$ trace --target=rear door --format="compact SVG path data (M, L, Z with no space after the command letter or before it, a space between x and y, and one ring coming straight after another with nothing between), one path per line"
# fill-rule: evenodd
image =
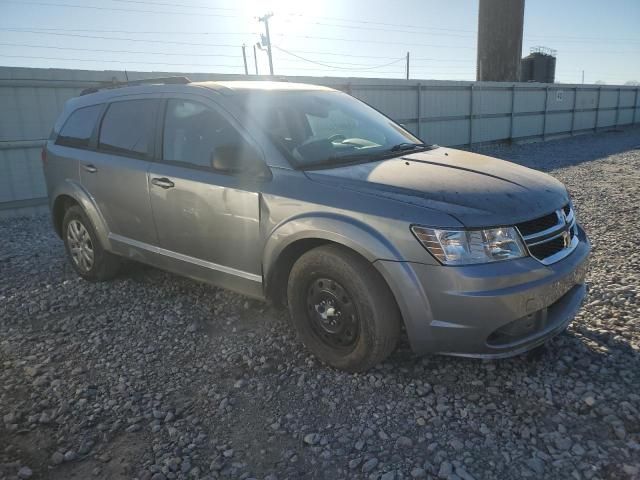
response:
M56 191L67 181L79 182L79 165L95 147L95 132L104 107L103 103L77 108L64 121L56 136L56 131L58 126L54 127L50 140L56 140L52 142L47 141L47 161L43 164L47 185L47 189L51 199L56 195Z
M160 246L174 262L174 268L190 276L200 278L250 294L261 294L261 256L259 191L265 179L256 178L217 171L212 168L212 155L218 147L245 145L258 151L255 144L232 118L214 102L204 97L184 95L168 98L164 108L160 159L150 168L150 196Z
M157 238L150 206L147 173L154 153L155 137L155 125L160 99L147 96L128 96L119 98L107 104L101 122L98 134L97 150L84 156L80 166L81 183L93 197L108 226L112 240L131 245L134 241L156 246Z

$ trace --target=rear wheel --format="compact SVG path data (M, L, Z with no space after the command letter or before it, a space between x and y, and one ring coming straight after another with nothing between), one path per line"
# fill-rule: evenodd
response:
M288 301L293 325L304 344L322 361L337 368L354 372L367 370L386 358L395 349L400 331L400 315L393 296L381 276L367 260L339 246L327 245L310 250L301 256L291 270L288 287Z
M65 213L63 221L63 238L67 254L74 269L80 276L89 281L103 281L113 278L117 273L121 263L120 258L103 249L99 242L93 225L81 207L76 205L70 207Z

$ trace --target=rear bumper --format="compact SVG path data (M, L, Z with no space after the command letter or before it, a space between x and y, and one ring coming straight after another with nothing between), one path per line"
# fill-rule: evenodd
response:
M565 329L577 313L586 294L585 278L590 247L584 231L579 229L579 244L571 254L557 263L547 266L530 257L491 264L455 267L404 262L378 261L374 263L390 285L401 310L412 348L418 353L434 353L485 358L501 358L516 355L536 347Z

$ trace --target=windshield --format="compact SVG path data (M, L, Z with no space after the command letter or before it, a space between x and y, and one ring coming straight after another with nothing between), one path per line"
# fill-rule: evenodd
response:
M344 93L332 91L259 92L254 91L241 94L243 106L294 164L298 168L314 168L345 163L376 160L391 155L399 155L401 150L407 150L426 147L421 141L399 125L367 105Z

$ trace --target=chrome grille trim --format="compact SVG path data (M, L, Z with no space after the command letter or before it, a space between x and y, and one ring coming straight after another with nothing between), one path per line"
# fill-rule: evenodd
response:
M529 255L545 265L549 265L559 261L568 256L577 246L579 242L577 226L572 205L570 204L555 211L557 219L556 225L524 236L516 224L516 228L522 237L527 249ZM538 249L534 247L540 247L561 237L564 237L563 247L555 252L548 254L549 250L557 248L555 244L550 245L546 248ZM541 252L547 253L547 256L542 256ZM568 215L566 211L567 206L569 210ZM539 255L534 251L538 250Z
M541 231L532 234L526 235L522 235L525 242L546 236L553 233L558 230L564 230L566 226L566 222L572 222L574 218L573 212L570 213L571 221L567 215L566 221L561 209L554 212L557 218L557 223L553 226Z
M533 246L541 244L552 240L562 235L566 230L567 224L563 224L559 227L554 227L538 234L531 235L523 237L527 246ZM570 230L575 226L575 222L572 222L568 225Z

